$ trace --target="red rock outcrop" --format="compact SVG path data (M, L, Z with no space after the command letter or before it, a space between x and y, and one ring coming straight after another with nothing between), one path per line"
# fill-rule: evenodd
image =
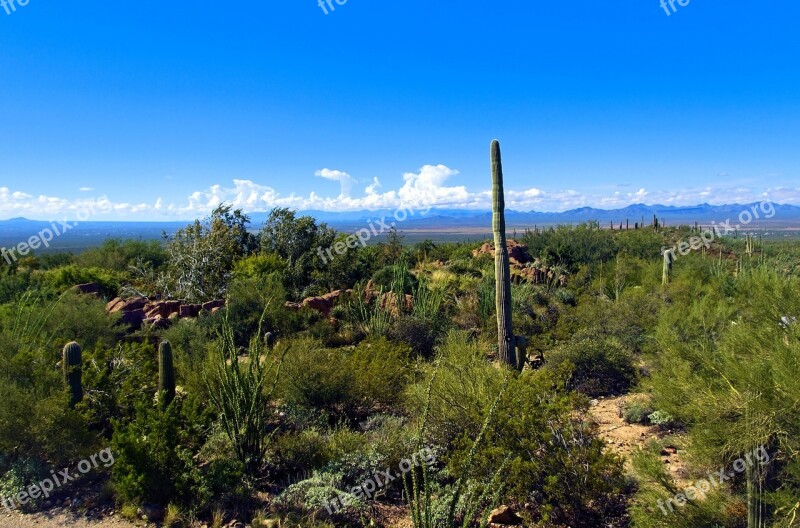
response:
M507 239L506 244L509 254L509 262L512 267L521 267L533 261L527 250L527 246L519 243L511 239ZM493 256L494 258L494 243L484 243L480 248L473 250L472 254L475 258L485 254Z
M106 304L106 311L111 314L120 313L120 322L129 325L134 329L138 329L144 326L152 326L156 328L167 328L175 321L181 318L197 318L201 312L209 312L213 314L217 312L225 306L225 300L215 300L202 304L193 304L185 305L176 300L166 301L150 301L143 297L135 297L126 300L118 297Z

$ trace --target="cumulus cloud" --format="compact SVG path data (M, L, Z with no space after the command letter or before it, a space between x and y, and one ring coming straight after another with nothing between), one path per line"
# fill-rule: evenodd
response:
M336 170L325 169L315 171L315 176L330 180L339 182L341 191L340 194L341 197L350 197L352 192L352 188L357 181L351 176L348 173Z
M273 187L249 180L235 179L228 185L213 185L204 190L192 192L182 201L176 202L157 196L152 203L113 202L109 197L71 199L29 193L0 186L0 218L19 216L43 219L73 217L83 209L114 212L101 218L191 219L206 216L220 204L226 203L250 213L265 212L277 207L305 210L341 211L431 207L478 210L489 210L491 206L491 189L471 189L457 183L459 172L444 165L425 165L415 172L404 173L398 188L388 188L375 176L360 196L352 196L356 179L344 171L323 169L316 172L315 176L340 183L341 191L338 196L323 196L314 192L307 195L281 194ZM733 184L670 190L649 190L645 188L627 192L616 186L605 192L585 193L574 189L548 190L537 188L506 188L506 207L521 211L563 211L587 206L614 209L638 203L686 206L708 203L715 205L752 202L769 199L776 203L800 204L800 188L786 187L758 188Z

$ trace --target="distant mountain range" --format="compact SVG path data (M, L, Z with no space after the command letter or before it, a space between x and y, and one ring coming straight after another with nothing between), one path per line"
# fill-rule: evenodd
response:
M599 222L602 227L608 227L612 221L617 229L628 222L632 229L636 223L652 224L654 214L662 224L677 225L723 223L729 220L732 226L739 224L744 228L800 228L800 207L791 205L777 205L757 202L750 204L713 205L705 204L687 207L635 204L619 209L610 210L587 207L556 213L536 212L506 211L506 221L508 229L540 226L571 225L593 221ZM395 218L395 210L363 211L336 213L317 211L302 212L341 230L359 229L380 218L396 222L398 230L448 231L462 229L473 231L477 229L487 230L491 227L491 212L459 209L433 209L424 215L418 209L404 220L402 212ZM250 215L254 224L261 225L269 215L261 213Z
M629 223L631 229L637 223L651 224L654 215L666 226L723 223L729 220L731 226L740 225L740 229L765 229L790 232L800 231L800 206L751 203L715 206L707 204L687 207L635 204L619 209L609 210L586 207L557 213L506 211L507 230L520 230L537 226L572 225L596 220L602 227L608 227L613 222L616 229ZM383 219L384 225L394 224L398 230L420 237L426 234L446 234L449 240L487 234L491 231L491 211L435 208L424 214L419 210L398 212L392 209L344 212L303 211L298 214L311 216L338 230L348 232L373 226L380 231L379 219ZM80 251L96 245L108 238L160 239L165 232L169 236L186 225L186 221L170 222L166 221L142 222L82 222L51 241L49 250ZM50 222L14 218L0 221L0 247L12 247L51 226ZM258 229L268 217L268 213L252 213L251 228ZM56 221L55 226L61 229Z

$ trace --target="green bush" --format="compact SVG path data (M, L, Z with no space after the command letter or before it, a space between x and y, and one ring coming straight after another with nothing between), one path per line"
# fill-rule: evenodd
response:
M328 349L311 340L298 341L293 348L293 353L286 358L282 377L279 385L281 393L288 404L310 409L322 410L335 419L342 418L355 419L370 414L374 409L389 407L395 403L397 392L403 390L408 382L408 360L410 352L407 348L382 340L364 342L350 349Z
M652 414L654 410L651 403L646 398L635 398L628 402L623 411L623 418L627 423L636 424L643 424L648 422L648 416Z
M392 322L388 333L388 337L409 346L416 355L426 358L431 358L440 336L435 323L429 320L418 318L410 315L400 317Z
M400 290L405 294L411 294L417 286L418 282L405 265L401 264L396 264L382 268L371 277L376 290L381 290L385 292Z
M577 335L569 342L545 353L545 357L551 368L558 368L567 365L571 368L571 375L568 384L569 388L591 396L600 396L621 393L636 383L637 375L633 354L615 338L582 333Z
M50 475L46 467L40 460L29 458L16 458L7 468L4 464L0 464L0 498L13 500L22 492L27 492L29 486L37 484ZM28 511L34 510L47 499L40 495L37 499L29 496L25 504L19 505L23 510Z
M124 280L124 276L120 273L102 268L92 267L83 267L77 264L73 264L42 272L42 279L45 285L59 292L62 292L74 286L83 284L94 283L99 285L103 296L107 298L115 297L119 291L121 285Z
M199 468L195 462L195 458L203 444L205 438L183 415L180 399L176 399L173 403L165 408L149 403L138 404L134 420L129 423L115 422L111 448L115 456L115 463L112 469L112 482L116 493L123 502L134 504L148 502L164 505L171 503L208 506L212 497L220 497L235 489L242 478L242 467L227 459Z
M426 445L447 447L446 475L466 475L475 485L492 481L501 470L503 487L488 486L503 503L530 503L530 514L540 520L574 526L596 526L622 516L625 501L620 496L625 490L621 461L604 449L604 444L592 430L592 424L587 415L588 401L580 395L564 393L568 372L556 369L525 372L518 376L512 373L508 388L486 432L486 437L469 463L472 446L480 432L488 411L500 393L507 373L489 364L476 345L464 333L450 333L442 348L436 374L427 400L427 378L409 390L410 411L421 419L420 413L427 412Z

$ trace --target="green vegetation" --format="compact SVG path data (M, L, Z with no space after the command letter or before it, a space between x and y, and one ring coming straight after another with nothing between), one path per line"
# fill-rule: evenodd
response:
M224 206L160 244L113 240L82 254L28 258L0 272L0 494L11 496L48 474L111 446L115 465L65 489L104 484L124 512L154 504L171 526L213 523L223 518L283 522L283 526L389 526L376 501L418 527L486 526L491 510L505 504L529 527L690 527L799 526L800 504L800 247L784 242L754 242L753 237L717 238L709 249L666 260L661 250L694 232L678 226L602 230L597 224L529 230L516 241L526 245L530 261L519 265L498 251L499 275L492 255L471 253L481 244L407 244L396 231L381 244L349 248L346 255L322 259L319 252L347 237L292 211L277 209L258 233L247 230L247 216ZM658 439L625 455L603 441L593 415L598 398L616 398L620 421L646 428ZM137 327L120 323L126 314L106 312L108 300L140 295L154 302L174 300L200 311ZM666 514L659 508L694 483L762 448L770 462L753 464ZM369 497L355 490L386 469L397 475L407 459L424 448L435 458L379 485ZM519 358L501 347L506 334L529 345ZM663 454L679 452L684 468L670 472ZM200 302L224 299L223 309L200 309ZM95 293L81 293L73 287L93 282ZM329 508L332 499L342 500L342 508ZM499 242L505 236L498 218Z

